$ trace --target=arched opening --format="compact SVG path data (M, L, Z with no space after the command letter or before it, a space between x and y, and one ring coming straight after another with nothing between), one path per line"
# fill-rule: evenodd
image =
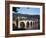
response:
M13 22L13 30L15 30L15 24Z
M32 26L32 21L31 23L31 28Z
M17 30L18 28L18 26L13 23L13 30Z
M25 23L23 22L20 23L20 27L23 31L25 28Z
M29 28L29 22L25 23L27 24L27 28Z
M33 20L33 29L35 29L35 22Z

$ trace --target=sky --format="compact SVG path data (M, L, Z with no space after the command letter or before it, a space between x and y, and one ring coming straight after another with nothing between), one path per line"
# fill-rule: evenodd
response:
M17 13L20 13L20 14L40 15L40 8L29 8L29 7L20 7L19 9L17 8L17 10L18 12ZM16 12L15 13L16 13Z

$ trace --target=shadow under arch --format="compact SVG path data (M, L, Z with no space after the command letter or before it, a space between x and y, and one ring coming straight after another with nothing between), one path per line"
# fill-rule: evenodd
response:
M25 30L25 23L23 22L20 23L20 28L21 30Z

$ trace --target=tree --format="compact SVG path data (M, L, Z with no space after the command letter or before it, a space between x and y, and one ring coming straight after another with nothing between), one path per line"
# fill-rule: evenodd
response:
M21 8L19 7L13 7L13 11L18 12L18 10L16 10Z

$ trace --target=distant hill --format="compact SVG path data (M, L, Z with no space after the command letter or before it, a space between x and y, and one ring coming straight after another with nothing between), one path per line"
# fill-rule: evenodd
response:
M34 15L24 14L16 13L18 14L14 13L13 14L13 20L18 17L27 17L28 20L29 18L29 20L33 18L34 19L40 19L40 15Z

